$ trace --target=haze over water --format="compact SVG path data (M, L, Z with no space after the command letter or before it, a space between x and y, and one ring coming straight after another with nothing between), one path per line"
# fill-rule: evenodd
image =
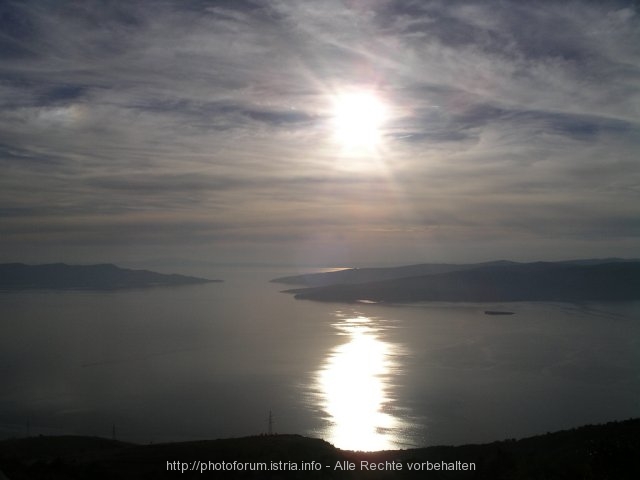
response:
M84 434L109 436L115 423L118 438L136 442L202 439L266 433L269 409L274 413L274 431L323 437L340 448L367 450L441 444L459 444L525 436L586 424L640 416L640 348L639 303L573 305L540 303L490 304L347 305L298 301L278 291L287 287L266 282L287 272L242 269L219 273L226 283L184 287L105 292L0 292L0 369L4 383L0 398L0 436L24 436L28 425L31 434ZM503 309L517 312L511 316L486 316L484 309Z

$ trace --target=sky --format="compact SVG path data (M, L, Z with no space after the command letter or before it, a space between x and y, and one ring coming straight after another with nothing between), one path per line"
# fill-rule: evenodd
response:
M345 266L493 260L552 260L595 257L640 257L640 10L635 2L420 1L416 0L236 1L27 1L0 1L0 262L118 263L123 265L170 266L225 263ZM355 94L375 99L381 112L365 139L349 142L358 130L337 131L336 111ZM365 127L372 116L362 104L353 119Z

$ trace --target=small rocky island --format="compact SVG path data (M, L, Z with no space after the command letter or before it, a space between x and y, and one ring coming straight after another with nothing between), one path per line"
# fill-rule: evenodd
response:
M146 270L137 270L122 268L112 264L80 265L70 265L61 263L38 265L29 265L21 263L0 264L0 289L11 290L36 289L46 289L67 290L74 289L103 290L150 287L157 286L170 286L200 284L212 282L221 282L221 280L213 280L176 274L164 274Z

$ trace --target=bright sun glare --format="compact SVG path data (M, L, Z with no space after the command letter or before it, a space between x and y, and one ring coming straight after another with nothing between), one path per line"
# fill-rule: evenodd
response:
M381 129L386 117L386 109L383 103L376 94L370 91L355 91L334 96L333 107L333 128L334 136L338 143L349 150L360 151L373 150L380 141Z

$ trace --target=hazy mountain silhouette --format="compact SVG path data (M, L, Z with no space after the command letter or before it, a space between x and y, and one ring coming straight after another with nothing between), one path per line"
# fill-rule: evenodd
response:
M0 264L0 289L115 289L194 284L221 281L174 274L165 274L144 270L136 270L121 268L111 264L85 265L69 265L62 263L39 265L28 265L20 263L12 263L8 264Z
M325 301L353 302L363 300L378 302L455 301L482 302L535 301L616 301L640 299L640 261L610 261L606 264L583 260L571 262L546 262L524 263L501 262L477 265L458 266L458 270L387 280L346 284L335 284L317 287L287 290L288 293L294 293L296 298Z

